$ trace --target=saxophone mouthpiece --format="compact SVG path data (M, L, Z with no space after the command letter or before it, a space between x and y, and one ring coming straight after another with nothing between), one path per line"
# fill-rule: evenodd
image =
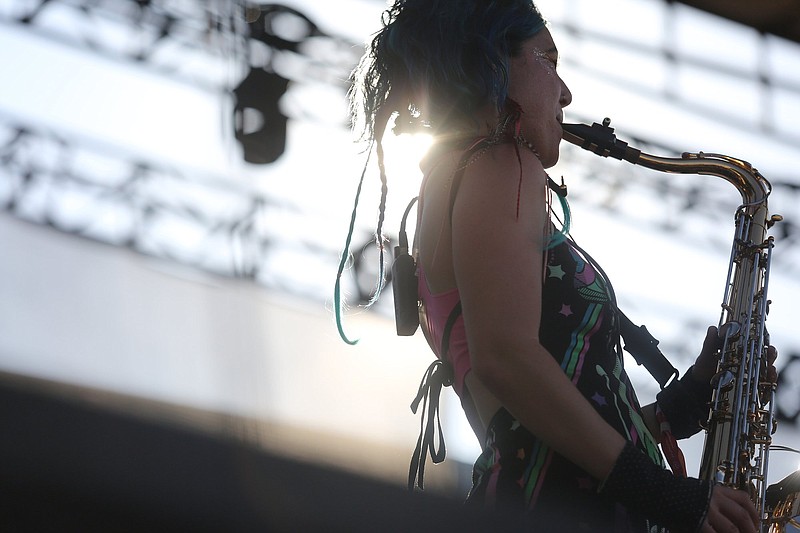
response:
M611 157L621 160L636 164L642 151L629 147L627 143L617 139L614 133L614 128L610 128L610 118L605 118L602 124L595 123L591 126L583 124L562 124L563 132L562 138L569 142L603 157Z

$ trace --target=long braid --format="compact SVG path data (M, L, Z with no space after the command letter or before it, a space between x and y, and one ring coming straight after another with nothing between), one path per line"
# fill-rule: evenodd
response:
M381 191L377 226L376 231L376 244L379 250L379 269L374 293L366 305L367 309L373 305L379 298L385 283L385 250L384 237L382 233L385 217L386 205L388 194L388 181L385 166L385 159L383 145L383 137L393 112L394 103L393 94L389 93L376 116L375 131L373 137L373 142L375 146L381 184Z
M382 140L378 139L376 143L376 152L381 184L381 193L379 207L378 219L376 231L376 243L379 249L379 271L375 291L367 306L368 308L377 301L384 286L385 279L385 248L382 230L385 218L386 203L388 194L388 182L385 167L384 153Z
M345 244L338 267L334 290L334 307L336 324L340 336L345 343L352 345L357 344L358 340L351 340L345 333L343 327L342 314L342 310L344 303L341 294L341 278L350 255L350 248L357 216L357 210L361 192L369 162L370 157L372 150L372 143L368 151L367 159L361 174L355 196L354 203Z
M334 289L334 300L336 324L340 337L347 343L353 345L359 341L349 339L343 330L342 311L344 302L341 293L341 279L348 257L356 220L359 200L371 153L374 145L376 153L381 183L381 193L378 222L376 230L376 238L379 249L379 271L374 294L366 305L367 308L374 304L378 299L384 286L385 276L385 248L382 230L385 218L386 202L388 194L388 182L385 169L385 161L382 141L384 132L391 116L391 108L384 103L377 116L375 133L369 149L367 160L362 171L357 189L348 232L343 253L340 262Z

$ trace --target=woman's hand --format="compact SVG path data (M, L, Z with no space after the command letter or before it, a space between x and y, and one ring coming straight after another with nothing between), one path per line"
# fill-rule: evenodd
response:
M756 509L745 491L737 490L721 485L717 485L713 489L707 514L700 529L700 533L716 533L753 532L757 531L759 519Z
M709 326L707 330L701 351L694 364L692 371L692 378L699 382L708 383L717 371L717 367L719 356L719 351L722 347L723 342L718 333L718 328L715 326Z
M692 371L692 378L698 382L709 383L716 372L719 355L719 351L722 347L724 341L719 336L717 326L710 326L707 330L706 334L700 354L695 361ZM767 352L767 360L765 364L765 368L762 368L762 375L769 383L777 383L778 373L774 364L777 358L777 349L769 344L766 348Z
M778 374L777 369L774 364L777 358L778 353L776 348L770 344L767 348L767 363L766 376L767 380L771 383L776 384L778 379Z

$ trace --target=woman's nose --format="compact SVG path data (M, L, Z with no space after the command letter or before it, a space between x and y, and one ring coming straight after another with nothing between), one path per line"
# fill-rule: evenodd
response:
M572 99L572 94L565 82L562 80L561 82L562 86L562 90L561 94L560 103L562 107L566 107L571 103Z

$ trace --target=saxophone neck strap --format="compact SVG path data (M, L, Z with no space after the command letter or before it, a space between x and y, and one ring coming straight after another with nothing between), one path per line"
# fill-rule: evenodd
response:
M624 349L632 355L638 364L645 367L663 389L671 382L678 377L679 373L658 348L659 341L653 337L644 325L637 327L621 310L616 309L620 320L620 332L625 343Z

